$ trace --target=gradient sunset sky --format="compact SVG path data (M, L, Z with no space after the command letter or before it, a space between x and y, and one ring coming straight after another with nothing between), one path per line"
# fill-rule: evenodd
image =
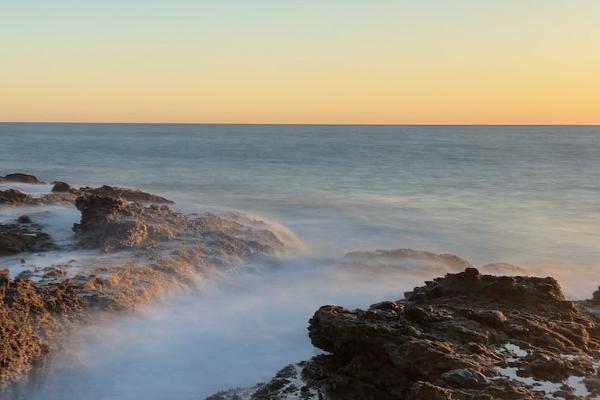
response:
M0 121L70 121L284 123L551 123L570 124L600 123L600 0L417 0L410 1L292 0L70 0L0 0Z

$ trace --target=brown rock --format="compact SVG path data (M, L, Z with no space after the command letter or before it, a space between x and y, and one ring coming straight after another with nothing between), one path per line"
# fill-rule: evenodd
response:
M22 183L35 184L40 184L44 183L43 181L39 180L36 176L22 173L10 173L1 178L5 181Z
M52 192L56 192L65 193L71 192L72 188L71 187L68 183L60 181L57 181L53 182Z

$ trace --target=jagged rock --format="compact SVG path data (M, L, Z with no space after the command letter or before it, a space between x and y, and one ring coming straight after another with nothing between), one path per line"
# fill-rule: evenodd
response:
M97 188L83 187L79 189L80 194L84 194L93 195L101 197L121 198L131 202L135 202L147 204L172 204L173 201L160 196L134 189L121 188L112 186L105 185Z
M155 206L145 207L136 203L131 204L123 198L92 195L77 197L76 206L82 213L81 222L73 227L83 247L102 248L107 251L114 249L127 248L151 244L158 241L164 241L172 239L176 236L178 230L187 225L188 221L185 215L173 212L166 206L159 207Z
M94 255L81 264L76 261L40 268L25 269L12 281L7 272L0 274L0 399L28 398L12 391L19 389L18 380L26 375L30 378L40 372L48 355L59 350L65 333L73 326L85 323L89 313L93 310L95 320L103 315L134 310L138 305L168 292L196 286L204 271L217 267L238 265L243 258L274 255L285 249L283 244L264 222L238 216L231 219L211 214L187 216L173 211L165 205L143 203L170 202L164 198L140 191L105 186L100 188L50 193L34 198L17 190L7 190L0 193L17 205L39 205L60 202L74 203L81 212L81 221L73 226L76 242L72 246L113 251L112 255ZM21 216L16 224L0 224L0 256L23 251L39 251L55 247L48 235L27 216ZM136 251L117 252L121 249Z
M48 250L56 247L49 235L41 230L40 226L34 225L0 224L0 256L17 254L23 252L35 252Z
M71 186L68 183L60 181L56 181L54 182L53 183L52 192L68 193L72 191L73 190Z
M472 398L490 394L499 399L531 398L532 394L521 384L498 378L498 348L505 343L516 342L530 350L527 360L515 361L522 374L539 379L561 381L570 375L590 373L584 365L575 365L561 358L561 354L573 352L596 352L599 348L599 337L592 334L598 320L565 300L557 282L553 278L500 277L481 275L475 268L468 268L462 273L446 275L406 294L404 312L392 319L389 315L376 319L366 311L351 311L332 306L322 307L310 321L310 336L314 345L330 353L336 367L330 371L330 379L337 383L347 380L361 382L372 390L382 390L393 398L414 397L414 385L418 380L444 389L440 391L426 385L427 391L441 397ZM333 399L339 390L339 385L329 388Z
M302 377L305 366L305 362L286 366L282 369L268 382L264 383L260 383L251 388L243 389L235 389L219 392L206 398L206 400L283 400L287 399L310 400L319 400L323 398L323 394L316 388L312 385L305 382L306 377Z
M76 201L76 205L82 214L80 223L73 227L81 246L91 248L101 248L107 251L118 249L154 246L176 240L184 241L203 251L211 263L218 264L228 263L227 259L235 258L239 259L275 253L283 249L283 244L272 232L262 229L256 229L215 215L209 214L192 219L183 214L174 212L167 206L153 205L146 207L138 203L130 203L122 198L105 197L93 195L80 196Z
M43 181L39 180L36 176L22 173L12 173L6 175L0 179L5 181L12 182L32 184L40 184L44 183Z
M479 371L469 368L465 368L461 369L456 369L445 372L441 375L440 379L450 386L460 388L480 388L489 384L488 378Z
M450 400L516 400L545 399L547 394L529 382L554 382L559 389L548 395L580 400L567 378L577 376L583 377L591 396L600 396L600 389L596 379L597 368L592 361L600 356L600 320L572 302L566 301L557 282L553 278L513 277L483 275L470 266L464 272L446 275L408 292L403 300L378 303L365 310L350 310L331 305L321 307L309 321L309 335L313 344L328 354L315 357L303 365L301 386L322 394L324 399L339 400L369 399L378 400ZM265 396L267 400L299 398L297 391L287 396ZM249 400L258 391L254 389L244 393ZM229 400L236 398L229 395L222 399Z
M25 278L11 280L8 270L1 270L0 276L0 389L21 378L29 372L35 363L41 363L44 355L57 345L56 338L67 329L70 320L81 317L83 312L79 300L66 282L51 287L41 288Z

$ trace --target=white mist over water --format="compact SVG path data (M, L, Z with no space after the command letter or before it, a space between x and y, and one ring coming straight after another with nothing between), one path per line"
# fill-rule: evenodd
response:
M334 260L295 259L280 265L246 267L230 276L208 279L195 291L143 307L135 315L85 328L70 339L69 352L55 359L47 379L30 398L37 400L57 400L86 398L92 400L156 400L169 399L178 400L199 399L221 389L250 385L268 379L278 370L289 363L307 359L318 353L310 344L306 328L308 320L320 305L339 304L352 308L363 307L382 300L399 298L418 282L363 274L344 274L332 267Z

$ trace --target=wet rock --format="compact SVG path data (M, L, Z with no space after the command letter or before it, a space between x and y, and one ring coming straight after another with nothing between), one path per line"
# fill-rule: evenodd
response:
M456 369L446 372L441 375L441 380L448 385L453 387L462 388L480 388L488 384L488 378L480 372L476 370L469 368L462 369Z
M101 249L114 253L102 261L87 260L84 266L73 260L63 264L25 269L14 280L10 280L7 272L0 275L0 399L28 398L14 395L12 391L21 378L41 372L48 355L59 350L66 331L86 322L89 313L94 312L94 318L119 312L132 312L138 305L170 292L197 286L204 272L216 267L232 267L245 258L270 256L284 250L284 244L262 221L237 216L234 220L211 214L188 216L173 211L165 205L149 204L145 202L169 202L165 198L138 191L103 186L96 191L106 196L94 194L94 190L78 192L72 188L68 193L57 192L44 195L39 198L17 197L21 204L41 205L57 202L73 202L81 213L81 221L73 227L77 242L74 246ZM36 223L22 215L18 224L0 224L0 256L25 251L39 251L55 247L50 238ZM19 196L19 191L7 191L12 197ZM135 255L128 251L118 252L135 248Z
M2 270L0 274L0 388L18 380L26 375L36 363L40 363L42 359L56 344L55 338L67 328L70 319L81 315L82 311L79 301L70 289L64 284L42 289L33 284L29 279L23 278L11 280L7 270Z
M23 215L18 217L17 222L21 224L28 224L32 223L32 221L30 217L26 215Z
M172 204L173 201L160 196L134 189L121 188L119 187L105 185L97 188L83 187L79 189L80 194L92 195L102 197L120 198L130 202L136 202L146 204Z
M40 184L44 183L43 181L39 180L36 176L22 173L12 173L6 175L0 179L8 182L12 182L32 184Z
M408 396L408 400L450 400L454 399L450 390L432 384L428 382L416 382L412 387Z
M212 214L208 214L191 219L186 215L172 211L168 206L162 205L143 206L139 203L131 203L122 198L88 195L79 197L76 201L76 206L82 214L80 223L73 227L81 246L88 248L100 248L106 251L131 248L147 248L159 246L169 246L174 243L184 243L202 251L209 262L216 265L229 264L244 258L273 254L283 250L284 245L272 232L264 229L257 229Z
M8 189L6 190L0 190L0 204L19 205L34 202L31 196L22 192L17 189Z
M600 335L596 329L600 321L577 305L566 301L558 284L551 278L486 276L470 266L462 272L436 279L407 293L404 300L378 303L365 310L351 310L331 305L321 307L309 321L309 336L313 344L328 353L308 361L303 368L303 384L332 400L361 399L461 399L516 400L545 399L547 395L538 389L544 381L554 382L556 396L574 392L567 378L574 376L595 376L596 369L591 361L600 354ZM265 396L269 400L298 398ZM531 386L529 382L537 382L538 386ZM595 382L588 379L590 387Z
M68 183L60 181L57 181L53 182L52 192L68 193L72 191L72 188Z
M73 229L77 234L82 247L101 248L106 251L154 244L152 243L173 239L181 228L186 226L188 222L185 215L173 212L167 207L146 207L136 203L131 204L123 198L91 195L77 197L75 205L81 212L81 222L74 225Z
M36 252L49 250L56 247L48 234L43 232L39 226L10 224L0 224L0 256L12 255L24 252Z

